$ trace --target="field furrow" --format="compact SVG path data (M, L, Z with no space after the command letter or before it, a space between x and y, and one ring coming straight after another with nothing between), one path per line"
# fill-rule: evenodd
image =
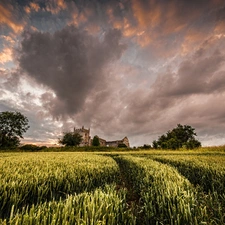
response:
M214 202L204 199L204 194L194 187L189 181L179 174L177 170L171 167L149 159L127 156L118 157L117 161L124 167L124 171L127 171L126 175L128 180L129 180L137 194L140 195L140 200L142 203L143 216L142 221L136 221L142 224L205 224L224 224L224 215L222 207L218 202L217 206L217 210L212 210L211 206L207 206L204 204L213 204Z
M224 160L221 156L217 156L208 157L199 155L201 156L175 156L177 157L171 156L152 156L152 158L160 162L168 164L177 168L178 171L195 185L201 186L205 192L212 192L216 191L220 195L224 195L225 185L225 165Z
M225 171L225 154L221 152L211 153L179 151L158 151L114 152L60 152L18 153L0 153L0 225L65 225L118 225L160 225L225 225L225 181L224 177Z
M135 218L131 212L131 210L127 208L126 199L126 190L122 189L116 191L116 187L113 183L111 186L107 185L103 188L99 188L92 192L86 192L79 194L70 195L64 200L45 202L41 204L33 205L29 208L24 208L16 212L12 209L10 218L7 220L0 220L0 225L33 225L31 224L39 225L48 224L67 225L65 224L72 225L74 224L81 225L135 225Z
M13 205L15 211L21 208L48 201L63 199L69 194L80 193L93 190L104 185L116 182L120 170L114 160L109 157L103 156L99 156L95 154L77 153L52 153L45 153L39 154L31 153L19 154L14 157L8 157L1 158L0 175L0 179L1 183L0 188L0 218L8 218L10 214L11 208Z

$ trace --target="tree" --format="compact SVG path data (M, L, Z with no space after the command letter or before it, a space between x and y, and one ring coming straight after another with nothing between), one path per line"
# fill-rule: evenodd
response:
M93 139L92 144L94 146L100 146L100 143L99 138L96 134Z
M185 147L188 149L192 149L197 148L201 146L201 143L197 140L195 138L196 134L194 131L195 129L188 125L184 125L178 124L176 128L175 128L171 131L169 131L158 138L158 141L153 141L153 147L157 149L157 148L166 149L178 149L184 147Z
M155 139L152 144L154 149L157 149L159 146L157 141Z
M61 139L59 139L59 143L66 146L77 146L81 143L82 139L82 137L79 133L69 132L65 132L63 138Z
M199 140L194 139L189 141L188 141L186 146L188 150L189 149L192 149L201 147L201 142L197 141Z
M39 146L31 144L26 144L22 146L21 145L20 149L26 151L33 151L31 152L36 151L40 151L47 148L47 146Z
M20 141L19 137L20 138L24 138L23 137L22 135L29 129L28 121L29 122L27 118L19 112L12 112L6 111L0 113L0 147L15 147L19 145Z
M142 145L144 146L140 146L137 148L144 149L151 149L152 148L151 145L147 144Z

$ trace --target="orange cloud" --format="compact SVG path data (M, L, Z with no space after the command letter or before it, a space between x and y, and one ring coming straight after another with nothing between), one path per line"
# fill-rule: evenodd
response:
M160 4L155 4L155 2L144 3L147 4L148 4L147 10L146 8L143 4L142 1L137 0L133 0L132 3L132 8L134 13L134 17L137 19L138 23L138 24L142 29L148 27L154 28L155 27L161 22L161 16L162 12ZM149 8L153 8L155 10L149 10Z
M184 38L183 42L181 46L181 55L185 55L193 51L196 45L197 48L199 46L196 44L199 44L204 41L207 37L206 34L205 34L194 29L190 29L186 34Z
M5 42L10 44L14 44L15 42L15 40L10 36L0 35L0 39L1 37L4 41Z
M187 21L195 21L201 13L199 10L192 10L191 14L185 11L185 7L184 3L181 7L178 7L177 3L173 1L169 1L164 4L161 4L157 1L150 1L132 0L132 6L133 16L136 21L136 25L134 22L132 25L128 22L123 26L124 34L126 36L136 36L135 41L142 47L149 46L152 42L156 47L162 45L159 40L163 39L166 35L169 35L185 31L188 25Z
M162 16L161 23L163 34L177 33L178 32L185 28L187 26L187 22L181 15L183 14L178 10L180 10L175 2L172 2L167 5L167 8L166 12L164 12ZM196 17L198 15L197 11L195 11L193 10L191 15L190 16L192 19Z
M4 24L10 27L13 31L17 33L22 31L23 27L23 25L19 24L20 23L14 21L12 12L8 9L4 7L1 4L0 6L0 24Z
M139 38L135 41L141 42L142 37L141 37L144 33L144 31L140 28L136 26L132 25L128 18L124 17L123 19L118 19L115 17L114 17L112 8L110 8L107 10L107 14L109 18L109 22L111 23L114 28L119 29L122 31L124 37L132 37L136 36Z
M85 24L85 30L89 32L91 34L95 34L99 32L100 30L100 26L97 24L91 21L90 19L93 15L94 13L92 9L89 9L87 8L82 11L79 12L79 11L75 5L74 4L74 9L71 17L72 17L70 21L69 20L68 25L72 25L71 24L78 26L82 24Z
M175 3L169 3L163 7L163 6L156 1L143 2L138 0L132 0L132 8L134 16L137 22L136 32L137 38L137 42L140 46L144 47L150 44L155 40L157 42L159 38L167 34L173 33L181 30L185 27L185 23L181 23L180 19L176 19L177 12L177 8Z
M87 21L87 17L86 16L83 12L79 13L76 11L74 11L72 15L72 20L68 23L70 24L68 25L73 24L77 26L81 23L83 23Z
M222 21L218 22L218 24L216 26L214 30L217 35L224 34L225 32L225 22Z
M50 2L49 0L46 8L46 11L51 12L53 14L58 14L61 10L65 10L67 7L67 6L64 0L51 0Z
M137 0L134 0L132 3L133 15L137 22L138 23L132 23L130 18L127 16L125 16L121 19L115 17L112 8L107 9L107 14L109 18L109 22L111 23L113 27L121 30L123 34L124 37L133 38L132 40L139 44L142 48L148 45L152 42L153 38L153 33L151 33L151 32L155 26L156 26L160 19L160 11L159 7L155 9L155 11L151 13L150 13L143 7L141 2ZM120 9L124 6L120 4Z
M3 64L7 62L12 61L13 57L12 59L12 50L9 48L4 48L0 53L0 63Z
M28 7L27 5L24 9L28 15L29 14L31 13L31 11L35 11L38 12L40 8L40 7L37 3L31 2L30 2Z

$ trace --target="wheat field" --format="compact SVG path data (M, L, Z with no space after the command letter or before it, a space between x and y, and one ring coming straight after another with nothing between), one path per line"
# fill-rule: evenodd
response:
M211 148L192 151L156 151L152 150L146 151L139 150L135 151L84 152L0 152L0 224L20 225L43 224L88 224L92 225L131 224L169 224L173 225L194 224L225 224L225 154L224 149Z

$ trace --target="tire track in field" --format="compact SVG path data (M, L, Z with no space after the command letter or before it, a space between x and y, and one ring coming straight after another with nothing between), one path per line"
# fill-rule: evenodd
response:
M143 220L141 198L140 193L138 193L134 188L133 189L134 185L131 180L128 179L127 174L127 169L125 165L123 164L121 160L120 161L118 155L112 155L111 157L114 159L119 167L120 173L120 182L118 185L118 189L123 188L127 189L127 193L126 200L128 207L129 208L131 209L136 218L136 224L139 225L143 225Z
M198 202L204 205L207 212L213 217L218 218L216 217L223 218L217 224L224 224L225 213L225 205L224 182L224 176L221 176L221 174L216 171L199 166L191 162L183 163L185 162L173 161L168 159L164 159L156 157L152 157L152 159L160 163L165 164L174 168L183 176L191 182L194 186L198 192ZM218 174L220 175L217 180L216 176L219 175Z
M206 193L214 192L215 190L219 195L224 194L224 189L225 185L224 184L225 178L220 173L215 170L206 168L203 167L205 166L199 166L187 161L186 163L179 161L175 161L167 159L157 158L159 157L153 157L153 160L157 161L161 163L169 165L175 168L181 175L185 177L196 187L198 186L202 188L202 190Z

